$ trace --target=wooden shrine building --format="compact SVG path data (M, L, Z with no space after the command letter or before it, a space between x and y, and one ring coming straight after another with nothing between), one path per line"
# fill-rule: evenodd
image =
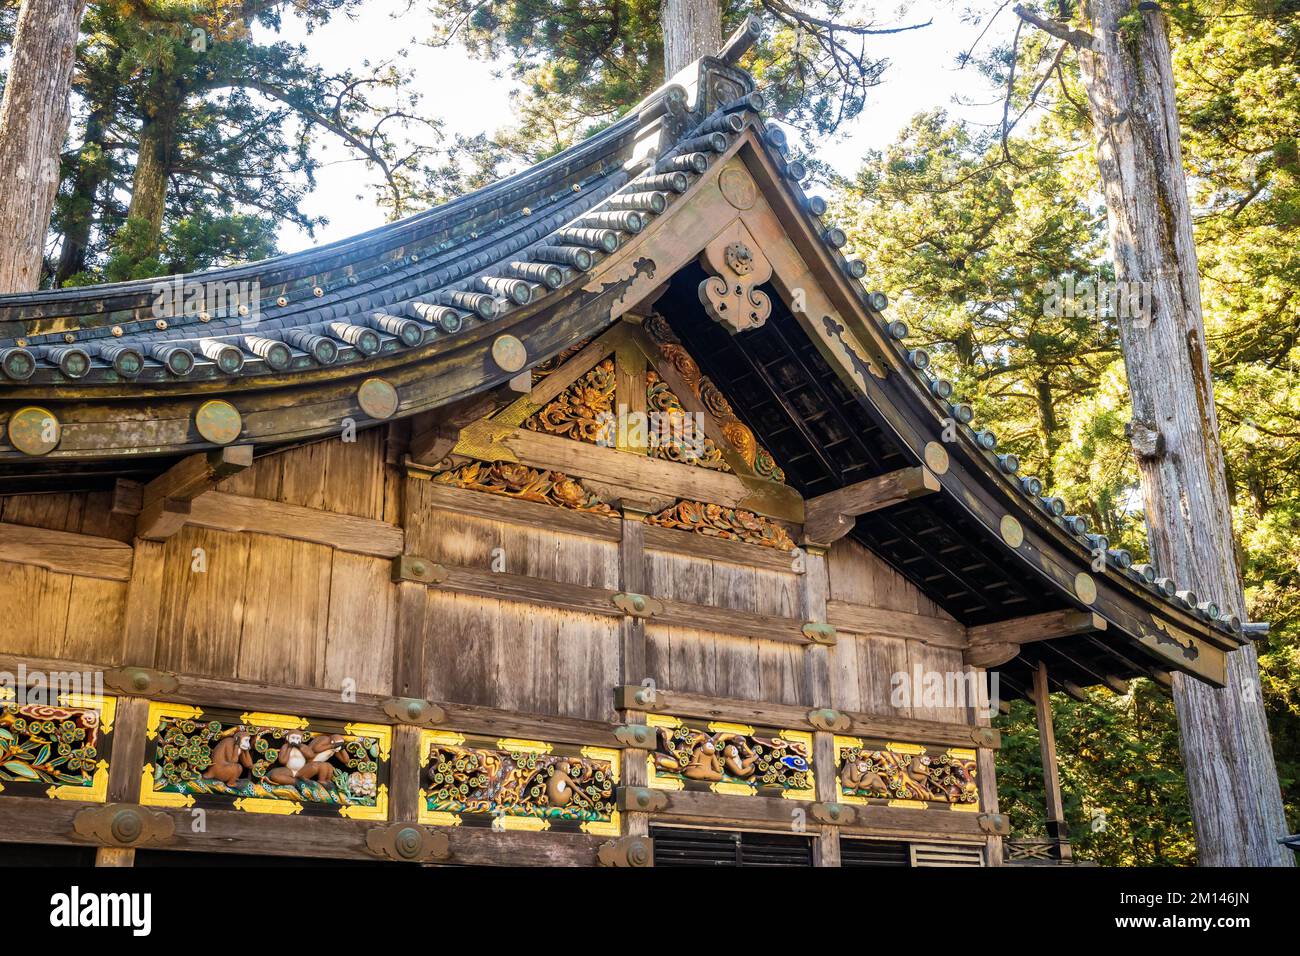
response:
M77 853L107 865L218 854L483 864L663 865L686 862L999 865L1006 849L995 780L999 739L980 700L949 693L995 671L1000 698L1033 697L1050 720L1046 693L1181 671L1217 684L1242 626L1094 535L970 417L864 278L820 200L804 196L779 130L765 125L752 78L734 66L742 35L597 135L520 174L414 217L315 250L180 278L0 296L0 853Z

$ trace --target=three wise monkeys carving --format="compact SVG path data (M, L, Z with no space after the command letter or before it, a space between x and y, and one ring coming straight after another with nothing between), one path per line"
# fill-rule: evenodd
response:
M294 785L301 781L311 781L323 785L332 784L334 769L330 759L336 757L346 767L351 763L345 748L346 738L336 733L320 733L309 738L303 731L288 730L276 756L275 763L265 774L267 780L278 785ZM211 763L203 774L204 779L215 780L233 788L247 772L251 776L254 769L254 761L252 753L253 737L248 731L241 729L219 740L212 750Z

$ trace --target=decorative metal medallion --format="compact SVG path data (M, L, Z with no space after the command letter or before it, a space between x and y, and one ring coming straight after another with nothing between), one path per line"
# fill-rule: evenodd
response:
M950 463L947 451L940 443L931 441L924 446L923 453L926 466L937 475L942 475L947 473Z
M443 825L478 825L504 830L570 830L602 835L618 835L620 831L616 800L620 755L617 750L592 747L566 747L541 741L468 737L455 732L427 730L422 734L422 764L420 822Z
M1023 542L1024 538L1023 529L1018 520L1010 515L1003 515L1000 524L1000 534L1006 544L1013 548L1018 548Z
M1096 601L1098 594L1095 581L1091 575L1085 572L1080 572L1074 577L1073 587L1076 597L1085 604L1090 605Z
M11 687L0 687L0 793L11 796L40 796L58 799L103 802L106 797L113 722L116 706L116 698L74 693L58 694L55 703L19 703Z
M210 710L174 704L153 703L148 716L149 762L144 769L141 802L148 805L204 806L265 813L331 815L370 820L387 819L390 730L388 726L314 721L291 715Z
M738 276L745 276L754 271L754 257L749 247L743 242L737 241L728 245L724 252L724 258L729 268Z
M7 428L8 438L14 448L28 455L37 456L48 454L57 447L61 439L61 424L56 416L50 411L44 408L35 406L27 406L17 409L10 417Z
M200 435L207 441L220 445L229 444L238 438L242 429L242 419L237 409L231 404L223 400L210 400L203 403L195 414L195 425Z
M723 722L689 723L677 717L652 714L646 717L647 725L655 727L658 737L655 749L648 755L649 783L652 788L678 790L687 789L746 795L766 794L798 799L815 799L812 759L812 735L805 732L760 728Z
M357 400L363 412L372 419L383 420L390 418L398 410L399 398L396 388L388 382L379 378L369 378L362 382L357 391Z
M719 189L726 201L734 207L741 210L751 209L757 198L757 189L751 177L740 165L729 165L719 174L718 183Z
M527 361L527 354L526 349L522 341L513 335L506 334L497 337L494 341L492 347L492 357L495 363L504 371L513 373L522 370Z
M834 740L837 758L837 792L841 801L860 804L879 803L896 807L925 808L940 805L952 810L979 811L979 796L976 781L976 750L958 748L935 750L920 745L872 740L837 735Z

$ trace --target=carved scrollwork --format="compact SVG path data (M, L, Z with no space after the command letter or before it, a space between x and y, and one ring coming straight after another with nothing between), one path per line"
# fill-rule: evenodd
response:
M536 469L523 465L504 462L490 463L475 461L436 475L433 481L458 487L488 492L514 498L616 517L618 513L594 492L587 489L579 481L561 473Z
M916 745L861 740L851 737L837 737L838 789L842 799L859 804L874 801L919 805L940 804L955 809L978 810L979 804L974 751L955 748L939 751Z
M700 726L670 716L650 715L646 722L657 729L658 743L650 755L651 786L660 789L708 789L720 792L751 795L765 792L812 799L814 792L814 778L811 759L812 736L802 732L716 723Z
M685 530L704 535L746 542L785 551L793 550L795 544L785 528L767 518L744 510L711 503L682 501L645 519L645 523L663 527Z
M565 388L563 392L524 423L528 429L569 438L593 444L607 443L614 422L613 406L615 389L614 363L612 359L605 359L584 375Z
M711 275L699 285L699 297L709 316L736 333L760 327L771 314L772 305L769 297L756 288L771 279L772 268L748 229L738 220L707 246L701 255L701 263Z

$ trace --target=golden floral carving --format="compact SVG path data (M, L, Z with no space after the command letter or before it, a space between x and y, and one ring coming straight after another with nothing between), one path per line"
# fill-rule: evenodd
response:
M697 432L694 418L687 413L675 394L653 369L647 372L647 408L661 416L656 442L650 446L650 456L661 459L692 464L697 466L728 473L732 470L725 460L721 450L711 438Z
M701 373L698 367L682 346L665 318L659 315L652 315L644 320L642 327L688 383L697 399L722 427L723 433L760 477L781 483L785 482L785 474L777 465L771 453L757 442L753 432L739 420L727 399L712 381Z
M592 337L587 337L563 349L553 357L537 364L532 370L532 380L534 385L556 370L576 355L590 343Z
M563 392L525 422L525 427L531 430L553 434L597 445L603 437L608 436L614 421L613 407L615 387L614 360L608 357L567 387Z
M796 546L785 528L769 519L741 509L731 508L716 504L691 501L680 501L674 505L645 519L646 524L689 531L699 534L760 545L783 551L791 550Z
M525 465L504 462L490 463L475 461L433 476L434 482L582 511L607 515L616 517L618 513L579 481L562 473L531 468Z

